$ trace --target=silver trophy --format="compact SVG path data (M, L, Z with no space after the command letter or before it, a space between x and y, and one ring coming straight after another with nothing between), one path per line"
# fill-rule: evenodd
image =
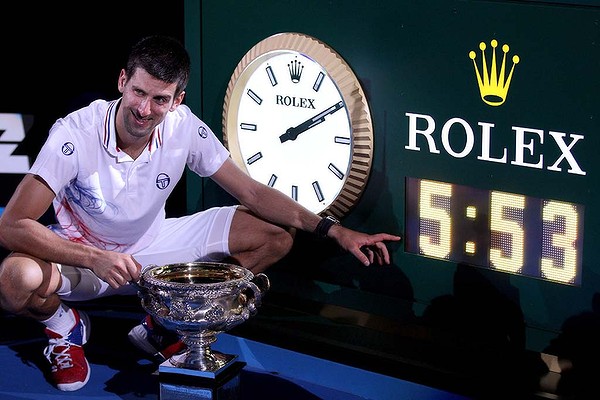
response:
M160 366L159 371L175 372L188 370L195 374L212 378L232 364L237 356L211 350L211 344L216 341L217 335L238 325L256 313L262 297L271 285L268 278L263 272L255 275L247 269L233 264L209 262L189 262L161 266L151 265L144 270L138 284L142 307L159 323L169 330L176 331L186 346L185 350L172 356Z

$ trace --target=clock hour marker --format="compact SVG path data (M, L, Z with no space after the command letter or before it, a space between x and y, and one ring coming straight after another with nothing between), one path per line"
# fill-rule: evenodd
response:
M240 125L240 129L245 130L256 131L257 129L257 125L255 124L245 123L241 123Z
M336 143L341 144L345 144L349 145L351 142L349 137L347 137L335 136L334 141Z
M295 200L296 201L298 201L298 186L294 185L292 185L291 192L291 198Z
M278 83L271 66L267 66L266 68L266 72L270 81L272 86L276 86Z
M255 154L254 155L247 159L247 164L250 165L255 162L262 158L263 157L261 152L259 152Z
M324 197L319 184L318 181L316 181L312 183L313 188L317 197L318 201L323 201L324 199Z
M328 168L335 176L341 180L342 178L343 180L344 175L338 168L331 163L328 166Z
M247 93L250 98L258 104L260 105L262 102L262 98L259 97L255 92L250 89L248 89Z
M313 90L316 92L318 92L325 76L323 72L319 72L319 73L315 82L313 86Z
M269 180L267 185L270 187L274 187L275 183L277 179L277 176L274 174L272 174Z

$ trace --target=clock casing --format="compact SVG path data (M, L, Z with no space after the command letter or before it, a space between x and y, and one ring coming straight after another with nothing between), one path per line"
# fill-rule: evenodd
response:
M245 54L233 72L226 91L223 110L223 139L234 161L253 178L284 193L315 213L342 218L354 207L366 186L371 167L373 152L373 130L370 111L362 86L350 67L337 52L316 38L300 33L280 33L262 40Z

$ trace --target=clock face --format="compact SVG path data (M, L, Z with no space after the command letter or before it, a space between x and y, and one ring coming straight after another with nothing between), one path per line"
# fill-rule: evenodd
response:
M352 157L351 150L352 140L350 118L342 97L336 85L319 64L298 52L290 51L276 51L256 60L256 67L243 89L238 108L237 121L239 153L235 152L237 162L243 165L252 177L283 192L314 212L320 212L333 202L340 192L348 172Z
M359 106L368 111L365 101L357 101L356 94L346 94L323 64L303 50L279 46L283 48L266 49L259 54L242 60L243 67L236 70L229 87L224 110L224 140L235 162L255 179L282 192L316 213L326 213L341 217L351 208L362 190L370 167L371 146L372 136L367 135L367 171L358 167L359 174L353 171L357 155L357 142L365 142L365 136L356 136L354 128L365 123L352 120L353 111ZM347 76L354 79L346 90L359 84L347 66ZM358 180L359 185L354 184L352 191L348 189L350 182ZM362 112L362 117L368 116L367 122L370 128L370 114ZM333 60L345 66L338 55ZM315 42L315 38L302 37Z

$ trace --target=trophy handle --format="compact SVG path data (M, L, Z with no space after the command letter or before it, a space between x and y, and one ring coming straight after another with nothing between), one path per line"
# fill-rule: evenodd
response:
M246 293L247 297L247 308L249 312L253 315L257 312L257 308L261 303L262 297L266 291L270 289L270 281L266 274L262 273L257 273L251 280L246 282L247 289L250 289L251 293Z

